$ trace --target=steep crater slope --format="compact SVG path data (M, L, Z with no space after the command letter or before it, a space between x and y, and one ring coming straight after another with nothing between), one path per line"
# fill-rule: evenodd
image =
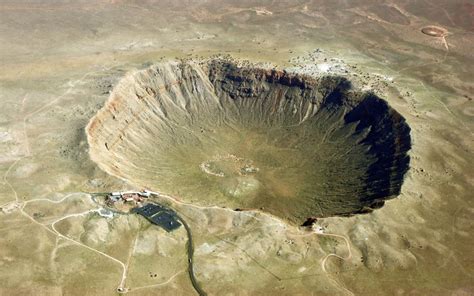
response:
M370 93L362 93L352 89L348 80L340 77L313 78L280 71L251 68L240 68L230 62L214 61L203 64L174 62L159 64L127 76L115 87L108 101L86 127L91 158L104 170L137 186L167 193L185 201L203 205L213 205L236 208L258 208L290 221L298 223L311 216L319 217L367 212L382 206L385 200L398 194L409 166L410 130L403 117L381 99Z

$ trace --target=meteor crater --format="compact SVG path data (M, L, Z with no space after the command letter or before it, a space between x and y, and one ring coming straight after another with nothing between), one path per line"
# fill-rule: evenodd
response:
M385 101L373 94L354 90L346 78L330 76L316 78L275 70L236 66L229 62L216 60L207 63L187 62L173 62L158 64L126 76L114 89L107 103L91 120L86 129L92 159L105 171L138 187L143 187L173 195L184 201L201 205L246 209L261 209L293 223L301 223L309 217L322 217L363 213L383 206L385 200L398 195L409 166L409 157L407 153L411 146L410 129L404 118Z

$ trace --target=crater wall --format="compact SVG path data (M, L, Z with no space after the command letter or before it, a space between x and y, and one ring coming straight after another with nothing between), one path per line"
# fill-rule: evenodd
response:
M403 117L377 96L352 89L349 80L331 76L316 78L267 69L240 68L233 64L219 60L202 64L190 62L182 63L174 62L159 64L126 76L114 89L106 104L89 123L87 130L91 158L104 170L137 186L165 192L188 202L245 209L258 208L298 224L311 215L319 217L367 212L382 206L385 200L399 194L405 174L409 167L410 129Z

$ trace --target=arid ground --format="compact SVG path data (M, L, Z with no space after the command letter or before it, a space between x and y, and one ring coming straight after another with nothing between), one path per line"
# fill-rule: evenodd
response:
M135 295L196 295L188 274L187 237L184 227L169 233L135 214L104 217L91 194L133 189L148 185L110 171L92 155L85 128L120 85L141 71L157 64L183 60L204 61L215 59L318 77L335 75L350 80L354 89L373 93L384 100L405 119L410 128L411 143L409 168L399 194L371 213L347 217L335 216L319 218L311 231L266 210L262 204L258 210L240 211L199 201L199 194L190 195L191 189L180 191L178 184L156 199L177 211L188 223L193 236L195 277L207 295L474 295L474 102L474 4L469 1L438 0L434 1L145 1L0 1L0 295L116 295L119 287L123 293ZM157 175L172 175L175 171L164 168ZM283 186L281 197L293 189Z

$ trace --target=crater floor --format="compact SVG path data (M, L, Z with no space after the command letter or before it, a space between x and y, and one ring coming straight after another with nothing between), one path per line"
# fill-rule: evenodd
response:
M398 194L409 164L410 130L403 117L375 95L354 90L347 79L335 76L315 78L280 71L246 67L242 68L228 62L214 60L209 62L175 62L159 64L127 76L115 88L106 104L90 122L87 131L92 159L104 170L135 185L167 193L196 204L238 208L258 208L295 223L299 223L312 216L322 217L367 212L382 206L385 200Z

